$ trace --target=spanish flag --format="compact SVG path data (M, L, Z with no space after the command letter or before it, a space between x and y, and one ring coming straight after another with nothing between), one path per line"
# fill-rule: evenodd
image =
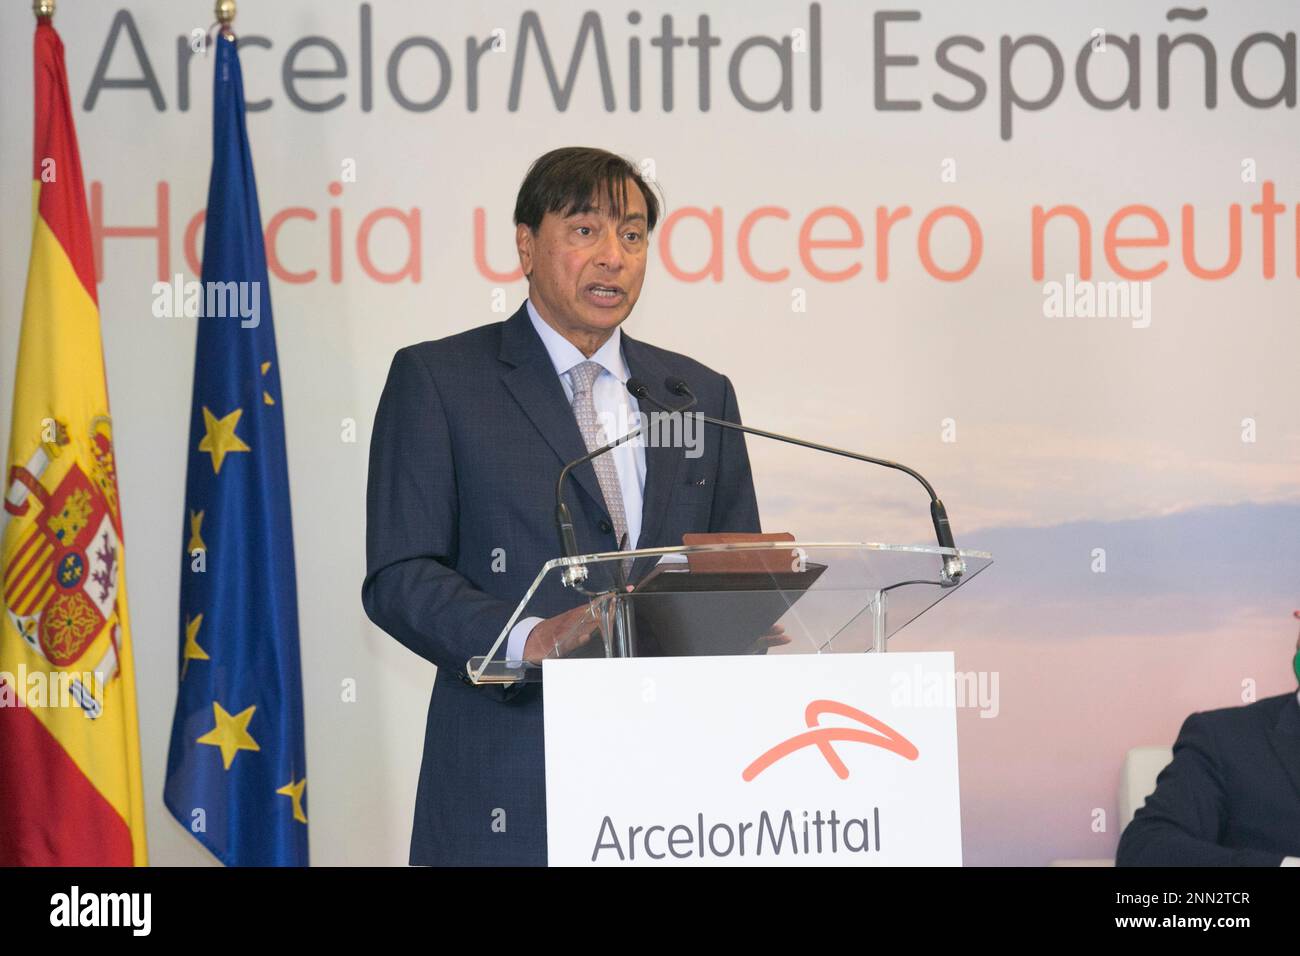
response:
M91 237L62 44L48 17L41 17L35 32L35 131L33 177L34 225L14 388L0 555L3 578L3 619L0 623L0 865L144 866L146 851L140 755L123 555L124 544L97 303Z

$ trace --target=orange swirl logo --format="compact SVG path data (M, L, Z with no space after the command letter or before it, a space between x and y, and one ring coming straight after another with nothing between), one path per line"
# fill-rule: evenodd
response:
M798 734L769 749L747 766L742 773L742 778L748 783L769 767L790 754L809 746L816 746L824 758L840 779L848 779L849 771L831 744L837 741L862 743L886 749L908 760L916 760L919 754L917 747L894 729L863 711L839 702L828 700L815 700L809 703L805 711L805 719L809 730ZM871 729L870 731L847 727L823 727L818 724L822 714L835 714L857 722Z

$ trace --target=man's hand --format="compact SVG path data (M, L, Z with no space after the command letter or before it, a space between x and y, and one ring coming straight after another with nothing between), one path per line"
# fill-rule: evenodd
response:
M588 627L578 630L584 617L595 614L589 605L584 605L539 622L528 635L523 652L525 661L539 665L546 657L566 657L586 644L599 632L600 622L594 619ZM626 585L625 589L628 593L634 590L635 585Z
M588 627L579 627L584 618L592 613L590 606L584 604L571 610L539 622L529 634L524 647L524 658L528 663L539 664L548 657L563 657L573 653L576 649L586 644L597 631L597 625L593 620Z
M571 610L539 622L530 633L524 646L524 658L528 663L539 664L548 657L566 657L583 646L599 633L599 622L592 620L587 628L580 626L583 618L592 613L589 605L582 605ZM769 631L758 637L745 653L758 655L766 653L769 648L791 644L792 639L780 624L774 624ZM630 592L635 588L629 584L625 589Z
M769 631L759 637L746 653L751 654L765 654L767 650L772 647L786 645L792 642L792 638L785 634L784 629L780 624L774 624Z

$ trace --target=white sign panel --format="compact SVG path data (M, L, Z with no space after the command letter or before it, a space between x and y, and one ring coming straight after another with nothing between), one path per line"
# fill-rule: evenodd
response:
M952 653L927 652L854 655L552 660L544 664L546 769L549 863L553 865L961 865L961 831Z

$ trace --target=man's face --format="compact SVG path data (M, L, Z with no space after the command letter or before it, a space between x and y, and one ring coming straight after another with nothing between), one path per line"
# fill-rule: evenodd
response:
M593 208L569 214L547 212L535 234L524 223L517 226L517 245L523 272L530 277L530 295L543 318L574 343L589 343L593 352L630 313L639 296L645 272L647 253L647 212L644 197L633 180L628 179L622 217L616 221L601 199L592 199Z

